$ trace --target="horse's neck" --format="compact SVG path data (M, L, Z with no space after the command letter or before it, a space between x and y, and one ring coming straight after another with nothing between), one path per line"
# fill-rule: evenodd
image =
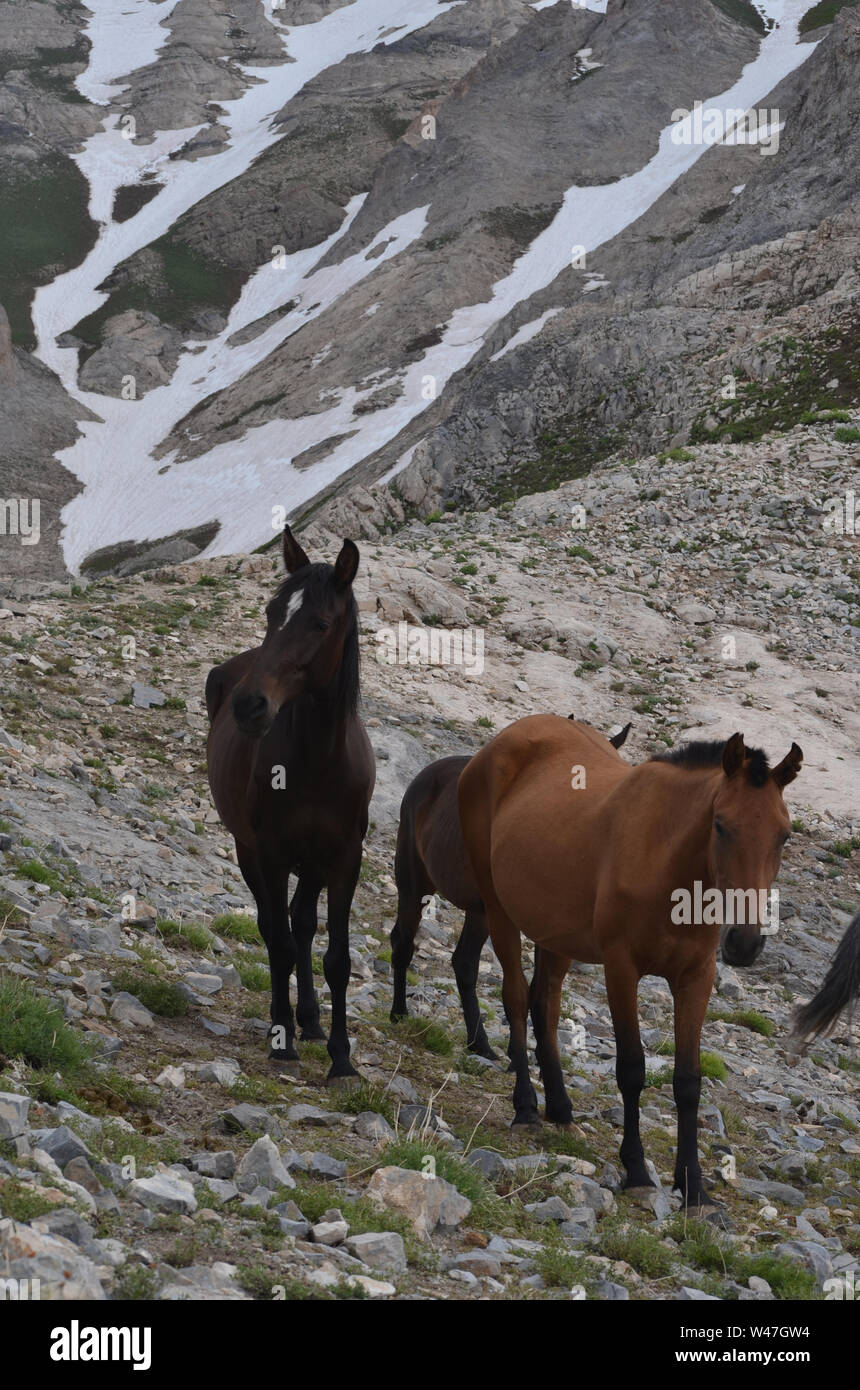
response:
M340 708L336 697L325 694L302 695L285 710L288 729L296 750L302 758L310 761L317 756L329 756L344 744L346 732L351 715Z
M669 793L673 829L666 847L670 861L679 883L688 878L700 880L704 887L712 886L709 859L709 848L717 781L714 772L709 769L701 771L685 770L679 775Z

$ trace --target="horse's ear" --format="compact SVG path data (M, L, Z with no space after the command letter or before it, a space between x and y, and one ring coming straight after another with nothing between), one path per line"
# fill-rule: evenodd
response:
M303 549L293 535L288 524L284 526L282 541L283 558L287 572L291 574L300 568L310 565L310 561Z
M626 740L632 725L632 720L618 733L610 737L609 741L616 750L622 747Z
M794 780L801 769L803 758L803 751L794 741L789 752L773 771L773 777L780 790Z
M745 758L745 750L743 734L738 731L727 740L723 751L722 762L723 771L727 777L733 777L741 768Z
M353 581L358 568L359 552L357 547L350 539L345 539L334 566L335 574L335 581L338 588L347 588Z

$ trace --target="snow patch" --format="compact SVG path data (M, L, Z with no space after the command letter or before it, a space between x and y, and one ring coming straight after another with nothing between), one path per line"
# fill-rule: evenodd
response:
M563 311L560 307L549 309L538 318L522 326L512 338L498 351L491 357L490 361L498 360L512 350L529 341L539 334L546 323Z

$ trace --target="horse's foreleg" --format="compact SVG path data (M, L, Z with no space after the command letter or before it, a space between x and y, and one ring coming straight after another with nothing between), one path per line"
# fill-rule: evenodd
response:
M639 1100L645 1077L645 1059L640 1034L638 1014L638 974L629 956L606 958L605 977L616 1042L616 1079L622 1096L624 1111L624 1129L620 1155L626 1174L624 1187L654 1186L645 1166L644 1152L640 1135Z
M297 999L296 1017L300 1028L302 1040L324 1040L326 1035L320 1025L320 1008L314 985L312 958L312 944L317 928L317 904L322 884L301 874L290 905L290 920L296 947Z
M678 1144L673 1186L680 1191L686 1206L700 1206L712 1201L703 1185L698 1152L697 1118L701 1087L700 1036L715 973L715 957L711 952L701 966L669 981L674 1000L675 1060L673 1086L678 1122Z
M331 1082L341 1077L358 1075L350 1060L350 1048L346 1018L346 992L350 974L349 929L351 905L361 866L361 847L352 858L342 862L332 874L328 883L328 948L324 957L324 970L332 1001L331 1029L327 1048L332 1061L326 1081Z
M530 993L530 1006L536 1044L536 1051L544 1085L547 1119L557 1124L570 1124L572 1119L572 1106L564 1084L557 1037L560 1012L562 984L570 964L569 959L551 954L537 946L535 953L535 971Z
M257 901L257 925L267 948L272 990L270 1013L272 1022L268 1035L271 1041L270 1058L276 1062L297 1062L300 1058L296 1051L296 1026L289 1000L289 979L296 962L296 946L286 913L286 884L289 878L276 863L261 859L248 849L236 843L236 855L242 875Z
M489 1044L481 1015L477 992L480 955L489 933L485 914L469 910L465 915L464 925L452 958L452 963L462 1006L466 1026L468 1051L494 1061L498 1057Z

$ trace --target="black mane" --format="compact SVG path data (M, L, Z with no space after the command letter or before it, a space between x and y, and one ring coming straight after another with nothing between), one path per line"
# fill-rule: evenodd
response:
M727 740L717 741L700 740L688 743L666 752L656 754L649 760L671 763L675 765L692 769L699 769L720 766ZM758 787L765 785L770 769L767 755L762 749L747 747L745 749L745 771L751 785Z
M347 629L340 666L329 689L335 700L335 713L343 718L356 712L360 698L359 627L356 599L351 593L347 616ZM304 590L305 602L313 607L324 608L333 585L334 566L324 563L315 563L297 570L283 580L268 606L278 605L283 613L293 591L300 587Z

